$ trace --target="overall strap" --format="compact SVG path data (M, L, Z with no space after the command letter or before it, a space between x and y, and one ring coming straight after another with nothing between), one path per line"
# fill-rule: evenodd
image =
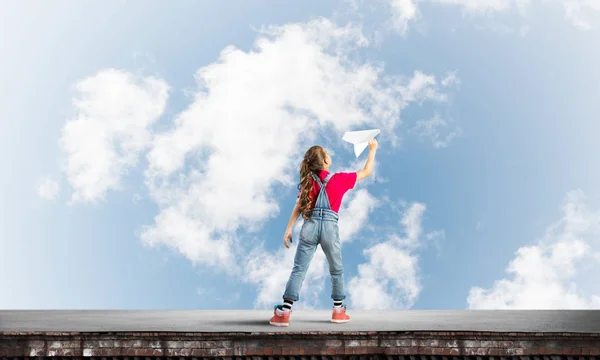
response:
M313 173L312 176L315 181L319 184L321 189L323 189L327 184L330 179L331 179L332 175L331 173L328 174L324 180L325 181L321 181L321 180L317 175Z
M319 177L314 173L312 173L312 176L315 181L316 181L322 188L323 184Z
M327 193L325 189L327 184L330 179L332 175L331 173L326 176L326 177L323 183L317 178L320 185L320 190L316 201L315 208L320 209L325 209L330 210L331 208Z

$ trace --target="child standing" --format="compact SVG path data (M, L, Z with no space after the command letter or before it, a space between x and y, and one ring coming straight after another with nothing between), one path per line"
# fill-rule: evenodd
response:
M291 215L284 237L284 245L289 248L288 238L292 242L292 229L299 215L303 215L304 221L299 236L299 242L294 261L294 265L283 296L284 301L283 305L275 305L274 315L270 320L270 325L281 326L289 326L289 320L293 303L299 300L299 293L309 265L319 243L329 263L329 269L332 280L332 297L334 305L331 321L335 323L344 323L350 320L343 302L345 298L341 245L339 237L338 214L344 194L349 190L354 188L355 183L371 175L378 143L373 138L369 143L369 154L364 168L356 172L330 174L329 170L332 160L328 153L320 146L313 146L306 152L300 168L299 199L296 203Z

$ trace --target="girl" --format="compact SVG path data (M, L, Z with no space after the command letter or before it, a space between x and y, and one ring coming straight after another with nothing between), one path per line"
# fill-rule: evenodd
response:
M326 256L332 281L332 297L334 304L331 321L335 323L344 323L350 320L343 302L345 298L341 245L339 237L338 214L344 194L349 190L354 188L355 183L371 175L374 163L374 159L378 143L374 138L369 143L369 154L364 168L358 172L329 174L329 170L332 160L328 153L320 146L313 146L306 152L300 168L299 199L296 203L291 215L284 237L284 245L289 248L288 239L292 243L292 228L301 213L305 219L299 235L299 242L294 261L294 265L283 296L284 304L275 306L274 315L270 320L270 325L281 326L289 326L289 320L293 303L299 300L299 293L311 260L319 243Z

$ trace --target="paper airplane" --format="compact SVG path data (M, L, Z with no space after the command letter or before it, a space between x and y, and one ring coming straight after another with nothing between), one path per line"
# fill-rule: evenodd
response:
M368 145L368 141L372 139L381 132L379 129L373 129L371 130L353 131L345 133L342 139L353 144L354 144L354 151L357 158L360 155Z

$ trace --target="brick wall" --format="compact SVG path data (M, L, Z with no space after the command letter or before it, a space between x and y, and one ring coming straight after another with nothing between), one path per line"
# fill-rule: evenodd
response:
M531 356L567 356L577 360L581 357L600 356L600 334L557 333L401 332L300 332L254 333L144 333L6 332L0 334L0 358L47 357L178 357L221 358L248 357L261 358L327 356L331 359L354 357L362 358L367 355L379 355L393 357L415 355L426 355L430 358L451 359L455 357L517 357L527 359Z

